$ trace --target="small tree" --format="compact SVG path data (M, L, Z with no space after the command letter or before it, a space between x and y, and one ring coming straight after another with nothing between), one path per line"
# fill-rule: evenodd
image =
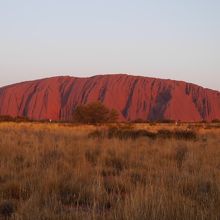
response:
M100 123L113 122L117 121L118 117L118 115L117 111L113 109L111 110L109 109L104 105L100 102L95 102L85 105L81 105L76 108L73 115L73 119L75 122L84 123Z
M109 115L108 122L116 122L118 120L118 116L119 116L117 111L115 109L111 109L113 110L110 110Z

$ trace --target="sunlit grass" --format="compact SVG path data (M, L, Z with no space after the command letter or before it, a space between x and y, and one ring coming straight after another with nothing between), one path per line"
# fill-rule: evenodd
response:
M195 125L189 124L178 125L166 124L155 125L145 124L122 124L93 126L89 125L82 125L35 123L0 123L0 214L2 218L27 219L168 219L219 219L220 195L220 129L216 126L199 124ZM161 137L153 138L143 135L138 135L131 139L132 132L126 133L126 138L120 138L116 135L110 138L106 135L100 137L91 137L90 134L98 130L108 132L109 126L122 130L131 131L143 130L156 133L160 130L178 131L193 131L197 134L197 139L178 139L173 136L167 138Z

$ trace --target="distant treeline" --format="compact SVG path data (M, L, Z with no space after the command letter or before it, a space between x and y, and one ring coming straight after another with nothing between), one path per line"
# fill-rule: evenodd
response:
M59 121L48 119L36 120L21 116L15 116L15 117L7 115L0 115L0 122L41 122L49 123L47 122L60 123L69 123L90 124L96 124L109 123L113 123L118 122L119 115L117 111L114 109L110 109L100 102L93 102L88 104L77 106L76 108L73 112L72 116L70 120L59 120ZM176 123L178 124L183 122L169 119L163 119L151 121L140 119L135 119L137 120L132 120L125 122L128 123L147 123L154 124L161 123L172 124ZM214 123L220 123L220 119L215 119L210 122ZM196 123L208 123L208 122L204 120Z
M134 123L151 123L151 124L153 123L158 124L156 123L160 124L164 124L162 123L166 124L183 123L191 123L189 122L185 122L178 120L167 119L151 120L136 119L136 120L129 121L129 122ZM210 122L213 123L220 123L220 119L215 119L211 121ZM195 123L209 123L208 121L204 120L196 122ZM193 123L195 122L191 122Z
M29 122L33 121L31 120L30 119L26 117L18 116L14 117L9 115L0 115L0 121L9 122Z
M8 115L0 115L0 122L43 122L41 123L46 122L53 122L51 121L53 120L47 119L40 119L42 120L31 119L27 117L19 116L15 116L15 117ZM60 122L58 121L53 121L54 122Z

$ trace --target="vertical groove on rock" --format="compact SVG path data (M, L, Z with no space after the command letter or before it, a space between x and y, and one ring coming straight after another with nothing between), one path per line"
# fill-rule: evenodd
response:
M127 118L129 111L129 109L131 106L133 96L135 87L138 81L137 78L133 83L132 88L131 86L130 92L128 96L127 102L125 106L123 111L122 112L123 116L126 118Z
M159 120L163 120L164 118L164 113L166 109L168 103L171 99L172 96L171 95L170 89L165 89L161 91L160 91L156 99L156 103L153 108L152 108L150 112L148 120L149 119L150 121Z
M32 100L32 98L35 94L36 96L37 87L38 89L38 84L36 84L36 86L35 84L32 92L30 92L24 105L24 107L22 115L26 117L28 117L28 115L29 105Z
M98 99L101 103L102 102L104 101L107 89L107 83L105 83L101 88L99 92L99 96Z

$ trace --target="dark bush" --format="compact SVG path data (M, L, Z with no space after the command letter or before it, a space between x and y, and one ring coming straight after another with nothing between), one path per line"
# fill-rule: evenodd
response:
M203 121L199 121L198 123L206 124L208 122L205 120L201 120Z
M180 131L175 131L174 133L174 137L177 139L191 140L195 140L197 137L196 132L191 130L178 130Z
M104 168L100 173L101 173L101 176L106 177L113 176L117 176L118 174L118 172L114 169L110 168L112 167L106 167L108 168Z
M31 120L27 117L20 116L16 116L14 119L15 122L31 122Z
M183 185L182 190L183 195L186 196L195 201L199 204L204 207L208 207L210 208L212 206L213 202L219 204L219 192L218 185L210 180L202 179L196 179L198 180L194 180L194 182L189 182Z
M164 119L156 121L158 123L175 123L175 120L167 119Z
M15 211L16 209L16 208L13 202L11 201L3 201L0 205L0 215L6 219L11 217Z
M103 130L104 131L98 130L94 131L87 135L91 138L106 138L113 139L111 138L126 139L135 139L143 137L146 137L152 139L160 138L167 139L174 138L172 139L187 140L196 140L197 136L195 131L189 130L175 130L175 131L163 129L158 131L157 133L149 131L142 129L136 130L132 128L114 127L110 127L107 131Z
M157 133L157 136L163 138L172 138L173 136L173 132L169 130L163 129L161 131L160 129Z
M132 121L132 123L147 123L149 122L143 119L139 118L137 119Z
M57 149L51 149L47 151L42 154L41 155L40 165L43 168L45 168L49 166L63 157L63 153Z
M6 115L1 115L0 117L0 121L14 121L14 118L12 116Z
M7 184L6 184L2 187L1 188L0 193L2 194L3 198L8 199L19 200L21 197L21 191L20 187L21 188L19 184L15 182L11 182Z
M124 161L120 158L116 156L114 157L110 157L106 158L105 165L108 167L112 167L116 172L118 174L124 169L126 168L126 165Z
M220 119L214 119L213 118L212 123L220 123Z
M96 130L94 131L90 133L89 133L88 137L91 138L105 138L105 136L106 136L104 131L98 130Z
M89 149L85 152L85 156L86 160L94 166L97 165L98 160L101 153L100 149L98 148L94 149Z
M146 183L146 177L143 173L136 171L137 172L132 172L130 176L131 182L132 183L136 185L138 184L142 184L145 185Z
M117 197L118 199L123 197L126 193L128 193L129 190L127 185L120 181L116 178L105 178L104 181L104 186L105 190L108 194L117 195Z
M78 180L74 181L76 182L72 182L64 183L60 184L59 189L59 194L60 200L63 205L72 205L84 207L88 207L92 205L94 195L93 195L90 187L88 187L88 184L84 183L82 183Z
M190 140L195 140L197 137L196 132L195 132L191 130L177 130L173 131L164 129L165 130L159 130L157 134L157 137L164 138L169 138L167 139L173 138L177 139Z
M5 122L30 122L31 120L27 117L19 116L13 117L9 115L0 115L0 121Z
M59 189L59 193L60 199L62 203L62 204L67 205L76 205L77 203L77 202L79 195L78 195L80 191L80 189L76 189L70 185L68 184L62 184L64 185L60 185Z
M73 120L74 122L92 124L101 123L116 122L118 118L118 114L116 110L112 109L108 109L106 106L99 102L94 102L86 105L82 105L77 107L74 112L73 116Z
M178 169L181 169L184 161L185 161L188 151L188 148L185 146L178 146L176 149L175 154L175 158L177 165Z
M140 137L145 137L152 138L152 139L156 138L156 134L152 132L150 132L146 130L138 130L126 129L114 128L110 128L108 131L108 138L112 138L127 139L136 139Z

